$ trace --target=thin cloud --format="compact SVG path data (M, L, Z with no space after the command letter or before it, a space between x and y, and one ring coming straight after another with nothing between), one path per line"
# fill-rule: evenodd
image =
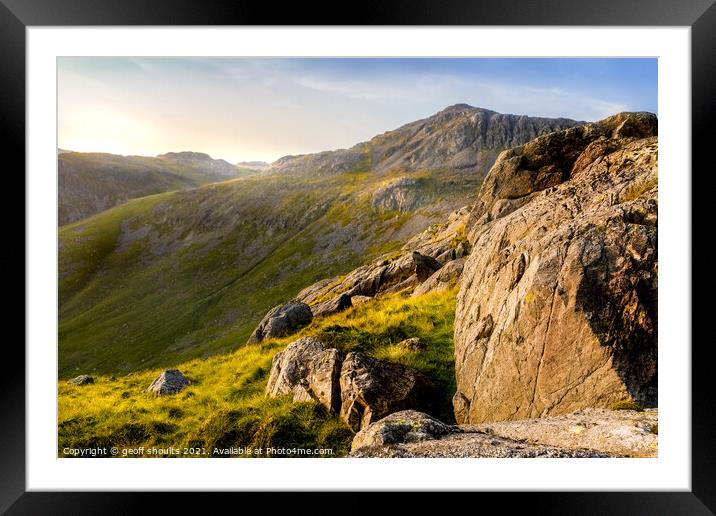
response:
M71 148L71 142L86 142L87 150L125 149L125 153L160 153L178 150L196 150L234 162L257 159L272 161L284 155L350 147L373 136L431 115L453 104L464 103L504 113L594 121L624 110L655 110L656 101L655 65L634 69L634 63L579 61L577 65L561 62L550 68L549 59L525 67L524 61L504 60L495 68L495 60L389 59L179 58L67 58L59 60L60 145ZM122 113L122 120L113 125L110 120L91 113ZM653 84L643 77L654 77Z

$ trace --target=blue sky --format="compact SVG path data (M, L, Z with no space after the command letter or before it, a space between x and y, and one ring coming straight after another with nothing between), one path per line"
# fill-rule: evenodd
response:
M231 161L252 160L272 161L284 155L349 147L382 132L432 114L452 104L464 103L505 113L568 118L593 121L624 110L657 112L657 59L452 59L318 58L314 59L230 58L71 58L58 58L59 147L72 150L112 152L122 154L154 155L169 151L194 150Z

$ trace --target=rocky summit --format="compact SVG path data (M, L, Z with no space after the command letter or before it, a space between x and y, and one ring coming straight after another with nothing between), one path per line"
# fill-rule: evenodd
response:
M523 419L568 413L586 407L605 407L627 398L651 407L657 402L657 121L654 115L643 113L622 113L599 122L555 132L502 153L486 178L468 224L468 236L472 249L461 274L455 321L455 361L457 388L454 400L455 416L460 423Z
M455 104L428 118L415 121L347 149L300 156L285 156L271 165L273 170L291 173L309 168L323 175L340 173L365 164L379 172L394 170L418 171L439 168L470 170L483 175L488 171L501 149L513 147L545 133L581 124L576 121L564 118L544 118L505 114L464 104ZM374 198L376 204L398 208L415 202L415 195L409 190L414 184L410 178L400 178L382 186ZM400 193L400 188L406 188L407 194Z

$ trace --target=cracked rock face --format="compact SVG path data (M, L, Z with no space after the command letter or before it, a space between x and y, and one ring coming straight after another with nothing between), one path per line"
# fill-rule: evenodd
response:
M590 406L605 407L626 398L648 406L657 404L657 124L655 116L642 113L622 113L597 123L549 134L502 154L486 178L467 230L472 249L460 278L455 327L456 393L453 404L458 423L523 419L566 413Z

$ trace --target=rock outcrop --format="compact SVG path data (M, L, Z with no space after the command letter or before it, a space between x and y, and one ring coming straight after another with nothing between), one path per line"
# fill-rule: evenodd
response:
M170 369L162 372L152 383L148 388L147 391L159 396L174 394L179 392L192 383L178 370L174 369Z
M352 442L351 450L357 450L361 448L381 446L436 439L451 433L456 433L460 431L458 427L446 424L424 413L412 410L407 410L394 413L370 425L356 434Z
M94 383L94 378L89 375L83 374L71 379L66 382L69 384L78 386L92 384Z
M454 400L455 415L459 423L523 419L568 413L586 407L604 407L623 399L631 399L648 406L655 406L657 396L657 117L646 113L623 113L598 122L545 135L522 146L502 153L486 178L467 228L472 250L461 275L455 322L455 353L457 388Z
M393 412L410 408L425 408L431 395L431 383L418 372L405 366L377 359L358 352L344 353L337 349L327 348L315 337L304 337L288 345L285 350L275 355L266 389L266 395L272 397L291 395L294 401L317 401L333 412L339 415L356 431Z
M382 211L394 211L407 212L416 208L419 204L421 191L419 187L419 183L417 179L408 177L399 177L388 182L377 189L373 192L371 202L374 209Z
M248 339L248 344L254 344L270 338L275 338L284 336L308 324L312 321L313 315L309 306L305 303L298 301L291 301L291 302L281 305L275 307L268 312Z
M464 262L461 258L468 254L465 244L456 241L455 233L456 219L460 227L468 217L468 212L461 210L460 214L447 225L431 228L409 241L410 245L399 254L390 258L379 259L372 263L355 269L343 277L322 280L313 284L299 292L295 299L310 305L314 316L329 315L367 301L376 296L380 297L415 288L432 278L431 284L422 289L422 293L441 288L445 284L452 284L460 273ZM445 272L436 277L436 272L445 267Z
M398 412L378 421L357 433L352 444L351 457L541 457L546 458L569 457L656 457L658 453L657 410L649 409L643 412L589 409L562 416L476 425L448 425L420 412L410 411Z

